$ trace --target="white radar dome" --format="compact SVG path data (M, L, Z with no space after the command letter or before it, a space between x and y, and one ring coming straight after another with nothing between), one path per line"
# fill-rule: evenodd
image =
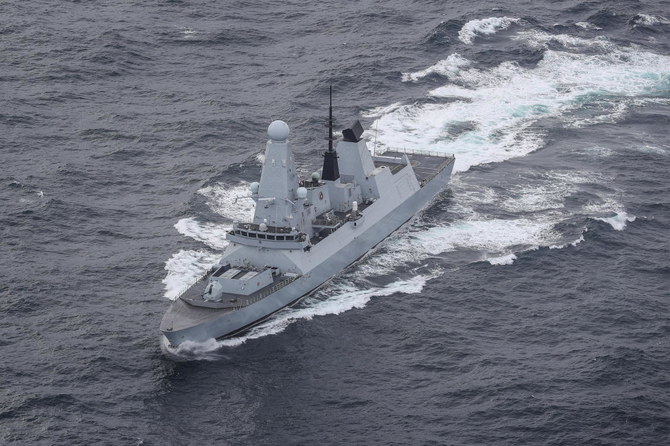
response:
M312 181L319 182L321 179L321 174L319 172L315 172L313 173L312 174Z
M259 182L253 182L252 184L251 182L250 189L252 194L258 194L260 185Z
M307 196L307 189L304 187L299 187L297 190L297 195L298 199L305 199Z
M279 120L274 120L269 126L267 132L270 139L274 141L284 141L288 138L289 132L289 126L283 121Z

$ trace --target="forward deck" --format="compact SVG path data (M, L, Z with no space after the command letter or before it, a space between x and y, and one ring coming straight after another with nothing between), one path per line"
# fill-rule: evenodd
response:
M249 295L236 294L232 293L223 293L221 301L212 301L204 299L203 296L209 284L210 273L200 279L178 298L193 306L207 308L236 310L247 306L260 300L277 291L295 280L298 276L292 277L277 275L273 276L273 281L268 285Z

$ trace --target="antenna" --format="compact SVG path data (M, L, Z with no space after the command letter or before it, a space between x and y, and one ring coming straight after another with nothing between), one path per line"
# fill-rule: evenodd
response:
M329 132L328 138L329 144L329 149L328 147L329 152L333 152L333 128L332 105L332 84L330 85L329 94L329 118L328 122Z
M334 150L333 145L334 138L333 133L333 124L334 120L332 116L332 83L329 90L329 107L328 130L328 136L327 138L329 142L328 147L328 151L325 152L322 173L322 179L325 180L335 181L340 177L336 151Z

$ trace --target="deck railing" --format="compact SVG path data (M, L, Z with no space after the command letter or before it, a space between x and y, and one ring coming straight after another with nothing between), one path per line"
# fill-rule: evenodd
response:
M214 265L203 275L199 277L192 279L188 286L187 286L176 296L175 300L179 299L181 297L193 286L202 280L206 278L215 270L217 265Z
M382 156L388 152L394 152L411 155L421 155L437 157L446 158L453 158L454 156L453 154L442 152L434 151L419 149L395 148L388 148L383 152L377 155Z

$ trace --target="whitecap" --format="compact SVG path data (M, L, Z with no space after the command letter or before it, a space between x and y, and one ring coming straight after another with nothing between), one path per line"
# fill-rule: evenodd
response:
M668 155L670 152L667 148L649 145L636 145L629 148L635 151L659 155Z
M521 19L506 17L491 17L489 18L473 20L466 23L458 33L459 38L463 43L472 44L477 36L494 34L499 31L506 29L514 23L516 23Z
M582 230L582 232L578 238L569 242L563 244L557 245L553 245L549 246L549 249L563 249L569 247L573 247L585 241L584 234L589 230L585 226Z
M493 265L497 266L502 265L512 265L517 258L517 256L513 253L509 254L496 257L487 258L486 261Z
M636 220L635 216L628 215L625 211L620 211L622 212L617 212L614 216L605 218L601 217L597 217L594 219L602 221L609 224L614 230L620 231L624 230L628 223Z
M456 53L450 55L445 59L425 69L415 72L402 74L402 82L415 82L433 73L447 77L452 76L459 72L462 68L471 64L471 61L463 57ZM384 110L387 114L390 111Z
M603 28L601 28L589 22L576 22L575 25L587 30L599 30Z
M634 17L633 21L634 25L633 26L641 25L646 26L651 26L663 24L664 25L670 24L670 20L662 16L657 16L646 14L639 14Z

